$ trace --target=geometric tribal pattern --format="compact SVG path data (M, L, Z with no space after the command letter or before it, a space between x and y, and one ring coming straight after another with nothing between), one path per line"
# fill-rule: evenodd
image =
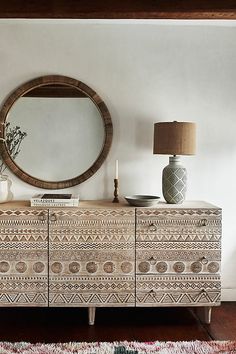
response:
M0 211L0 306L48 306L48 276L47 272L48 266L48 232L46 222L41 220L42 209L18 208L12 210L6 209L3 207Z
M221 254L220 250L187 250L171 250L173 249L165 250L158 250L158 246L151 248L146 248L141 246L143 245L137 244L136 262L145 261L150 262L150 265L153 265L160 260L163 261L182 261L191 262L197 261L202 262L205 258L205 264L208 264L209 261L215 261L219 262L221 258Z
M174 241L166 242L150 242L146 241L148 242L138 242L138 248L144 249L148 249L167 250L167 249L174 250L178 249L181 250L207 250L218 250L222 247L220 242L177 242L179 241L173 242Z
M184 202L186 191L187 173L185 168L181 167L174 166L173 165L171 169L168 165L163 169L162 180L162 187L163 195L165 199L168 203L172 203L175 204Z
M220 291L210 291L208 292L190 292L186 293L178 292L161 292L147 293L145 294L137 292L136 301L136 306L149 306L154 304L158 304L158 306L163 305L163 306L168 305L173 305L177 306L178 305L183 306L198 305L196 304L203 305L215 305L220 303Z
M221 210L216 208L184 208L180 207L164 208L134 208L113 205L112 207L43 209L22 207L14 209L2 207L0 211L0 306L154 306L214 305L220 303L221 217Z
M90 278L87 282L83 278L76 281L73 279L70 283L66 283L62 281L55 283L57 282L50 283L49 287L50 293L59 292L59 293L67 291L72 292L85 292L89 293L90 291L98 293L99 292L120 292L122 289L122 292L134 292L135 288L134 280L132 277L128 280L124 278L123 279L113 278L106 282L104 281L100 283L97 279L93 282Z
M164 230L158 227L158 233L149 232L148 227L150 225L147 225L146 229L137 229L137 238L136 236L137 241L157 241L161 242L178 241L191 242L195 241L199 242L203 241L220 241L221 237L221 229L217 228L208 230L196 230L198 231L192 229L182 228L177 229L171 228L168 231L166 227Z
M86 306L90 305L97 306L135 306L135 210L131 208L95 209L82 209L76 208L76 212L72 210L62 210L56 212L57 220L49 224L50 239L49 268L50 283L49 292L49 306ZM70 269L76 273L72 278Z
M86 294L80 293L62 293L54 294L49 296L49 305L50 307L52 302L52 304L58 306L70 305L71 306L86 306L91 305L95 306L97 305L101 306L103 305L108 306L106 305L115 306L121 306L122 304L126 306L134 306L135 302L135 297L134 293L127 293L123 292L121 293L91 293Z
M137 217L136 236L136 265L137 272L136 279L136 306L151 306L155 305L162 306L169 305L167 306L212 305L220 304L220 299L221 285L220 281L221 239L221 210L216 208L212 209L186 209L178 208L174 209L144 208L139 208L136 213Z
M210 281L204 282L185 282L185 283L174 281L176 282L168 282L168 280L160 282L153 282L147 281L145 282L139 281L139 277L137 277L137 291L147 291L156 290L154 291L163 290L168 290L166 291L175 290L188 291L192 290L196 290L201 291L202 289L209 290L213 290L212 289L220 291L220 281L208 282Z
M161 215L166 217L170 215L172 220L176 217L182 217L180 216L192 217L192 223L195 223L198 218L196 219L194 218L201 216L201 217L208 216L212 216L217 217L221 219L222 212L220 208L195 208L187 209L180 207L182 208L174 208L176 209L170 208L155 208L151 207L153 208L138 208L136 212L137 217L138 216L148 216L150 217L155 216L161 216ZM171 220L166 219L167 224Z
M41 306L45 307L45 304L47 304L47 294L43 293L32 293L28 292L26 293L13 292L9 293L0 293L0 306L35 306L39 307Z

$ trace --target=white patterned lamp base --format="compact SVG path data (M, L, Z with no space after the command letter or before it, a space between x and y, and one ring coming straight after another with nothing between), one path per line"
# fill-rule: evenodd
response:
M180 164L180 158L176 156L172 156L174 157L169 157L169 165L164 168L162 176L162 187L163 195L167 203L174 204L181 204L185 199L186 190L187 184L187 172L185 168Z

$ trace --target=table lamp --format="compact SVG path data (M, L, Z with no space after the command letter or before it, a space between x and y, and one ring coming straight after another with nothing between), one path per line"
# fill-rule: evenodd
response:
M163 154L174 155L169 158L169 165L164 168L162 175L162 189L163 195L168 204L179 204L184 201L187 187L187 174L186 169L180 163L180 157L177 155L194 155L196 147L196 127L195 123L189 122L179 122L176 121L172 122L159 122L154 124L154 135L153 154Z

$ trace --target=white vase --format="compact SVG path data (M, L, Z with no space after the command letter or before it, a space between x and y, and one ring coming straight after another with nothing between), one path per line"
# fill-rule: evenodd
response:
M13 196L11 191L10 190L11 184L12 184L10 180L7 175L0 175L0 203L3 203L8 201L12 199Z

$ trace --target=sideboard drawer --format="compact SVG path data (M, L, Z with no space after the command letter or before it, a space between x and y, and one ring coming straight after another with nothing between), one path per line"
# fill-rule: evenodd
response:
M162 274L166 273L181 274L189 273L193 274L204 273L220 273L220 267L221 253L220 248L221 246L219 242L144 242L136 242L136 274Z
M220 305L221 290L220 275L185 276L148 276L138 275L136 282L137 291L136 294L136 306L204 306Z
M139 208L137 211L137 220L136 237L137 241L194 241L219 241L221 237L221 209L177 209Z

